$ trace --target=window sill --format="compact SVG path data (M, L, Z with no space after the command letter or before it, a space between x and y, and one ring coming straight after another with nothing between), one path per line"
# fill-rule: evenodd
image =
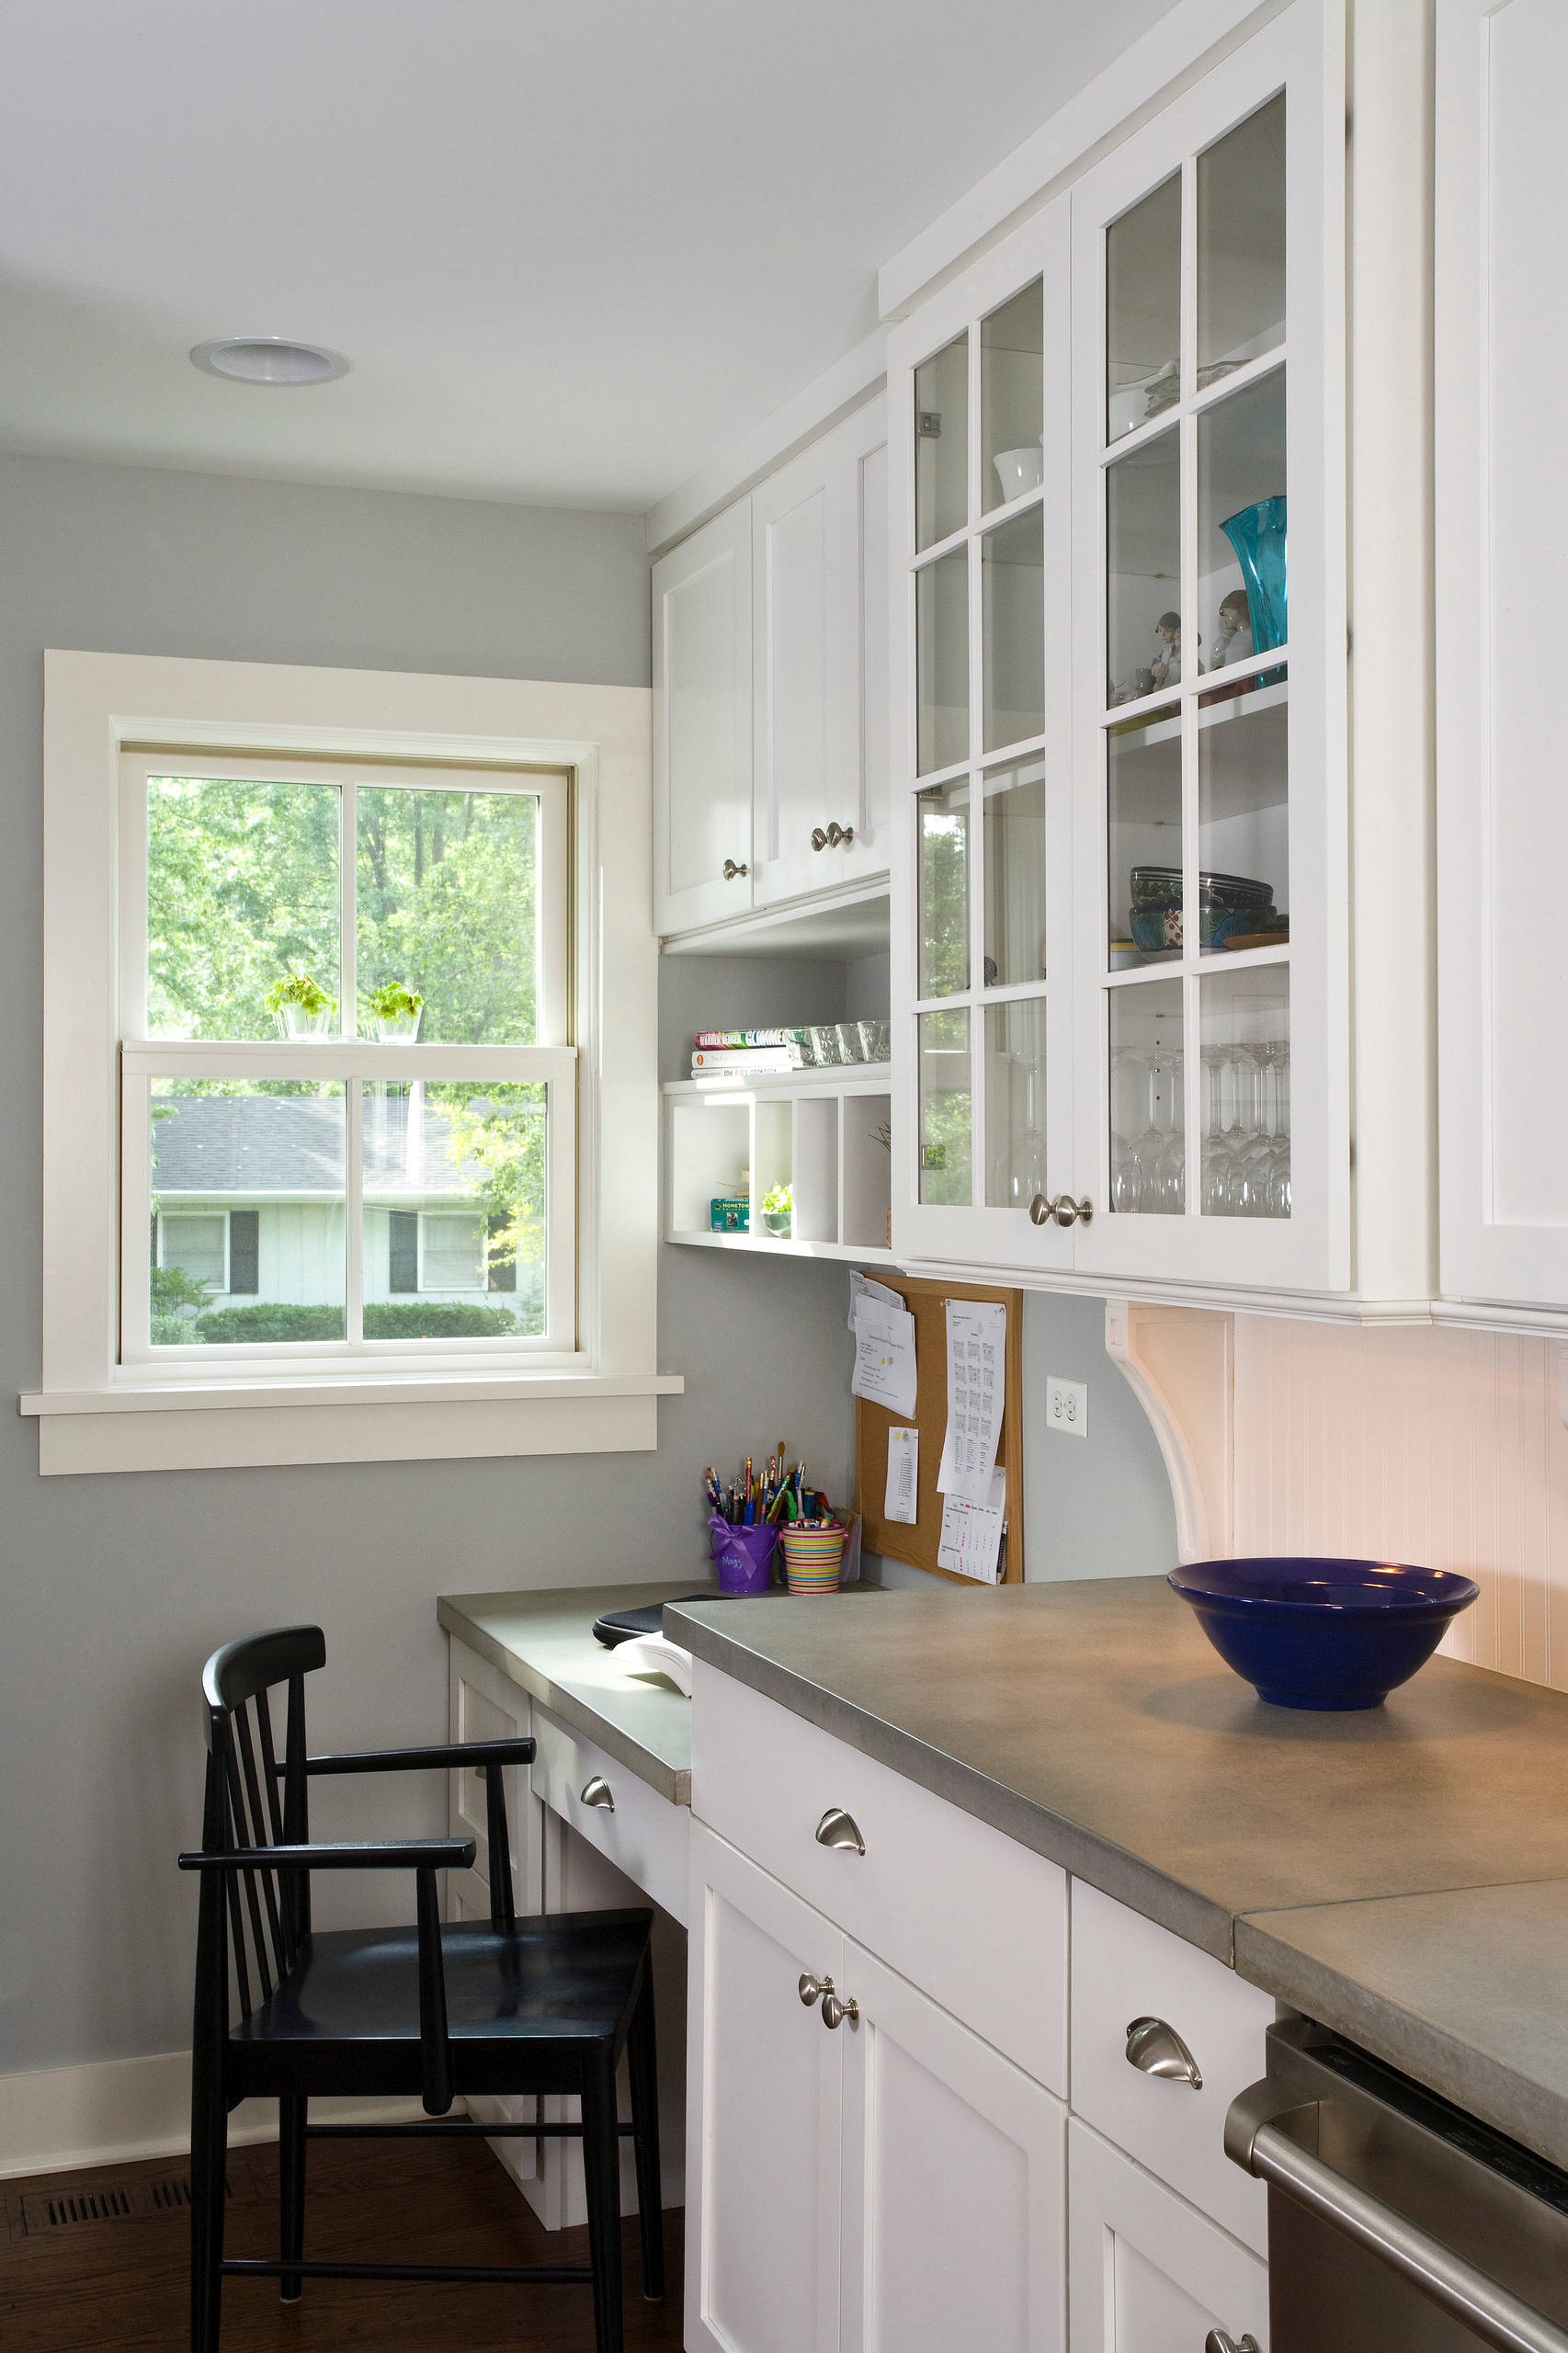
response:
M528 1373L513 1369L494 1373L415 1374L199 1384L189 1380L123 1380L111 1388L23 1393L19 1413L38 1421L40 1474L643 1450L656 1444L656 1399L684 1391L684 1376L665 1373Z

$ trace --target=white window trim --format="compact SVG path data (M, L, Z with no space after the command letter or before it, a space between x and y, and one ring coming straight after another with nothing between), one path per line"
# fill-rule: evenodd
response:
M685 1384L657 1370L657 945L652 924L651 694L642 689L48 651L45 655L43 1379L19 1407L38 1421L43 1473L652 1449L658 1397ZM161 749L562 768L573 775L573 973L577 1089L577 1347L570 1361L545 1369L416 1366L371 1375L366 1366L270 1366L204 1381L119 1364L119 1204L118 926L119 759L127 748Z

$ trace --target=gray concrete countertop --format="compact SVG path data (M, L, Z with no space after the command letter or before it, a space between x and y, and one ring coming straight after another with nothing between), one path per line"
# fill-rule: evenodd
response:
M1272 1912L1236 1922L1236 1965L1243 1975L1308 2015L1319 2018L1555 2163L1568 2169L1568 2004L1563 2000L1564 1956L1568 1949L1568 1882L1547 1881Z
M1187 1607L1157 1578L937 1593L889 1592L872 1615L776 1597L718 1611L702 1605L666 1612L666 1630L705 1661L1068 1869L1545 2154L1568 2165L1568 2007L1562 1996L1568 1904L1568 1696L1439 1658L1373 1712L1322 1715L1267 1708L1218 1659Z
M663 1602L694 1592L700 1580L691 1577L683 1582L446 1596L437 1598L437 1620L448 1632L480 1654L571 1727L588 1737L673 1803L690 1803L690 1701L670 1686L632 1676L592 1633L594 1620L605 1611Z

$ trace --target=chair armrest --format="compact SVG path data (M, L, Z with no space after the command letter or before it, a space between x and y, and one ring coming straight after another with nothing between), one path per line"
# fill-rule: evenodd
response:
M182 1870L379 1869L405 1868L426 1870L472 1868L476 1859L476 1844L472 1837L451 1837L436 1839L270 1846L211 1852L181 1853L177 1863Z
M496 1741L441 1745L426 1747L308 1756L304 1765L308 1775L363 1773L405 1769L528 1764L535 1758L536 1744L532 1738L518 1738ZM279 1763L274 1768L279 1779L286 1775L286 1763Z

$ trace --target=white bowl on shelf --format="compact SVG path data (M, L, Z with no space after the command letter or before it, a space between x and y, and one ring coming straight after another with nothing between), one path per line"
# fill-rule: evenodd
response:
M1010 501L1040 485L1043 479L1043 450L1039 445L1017 449L998 453L993 461L999 479L1005 501Z

